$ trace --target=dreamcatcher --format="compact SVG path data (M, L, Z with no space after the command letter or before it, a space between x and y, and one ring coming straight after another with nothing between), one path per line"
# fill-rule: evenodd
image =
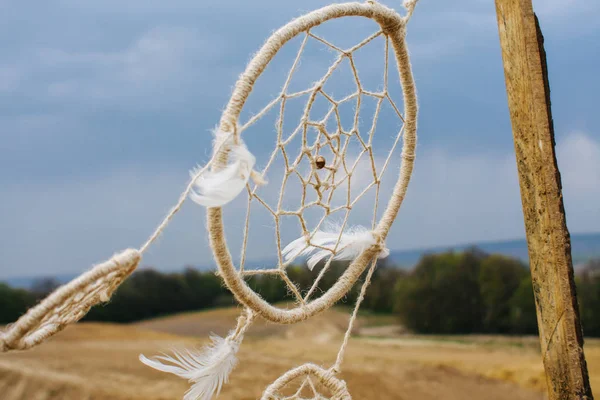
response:
M184 351L148 359L142 354L139 359L150 367L188 379L191 385L185 400L207 400L218 394L237 362L236 355L245 333L257 317L276 323L292 324L309 318L329 308L347 294L363 273L367 272L335 363L328 369L312 364L306 364L286 372L264 391L262 399L300 399L310 395L312 399L351 399L345 382L338 378L344 355L357 313L375 269L377 259L388 256L385 240L404 198L413 168L416 139L417 100L405 39L407 25L417 0L404 3L407 12L404 16L376 2L333 4L295 19L274 33L250 62L238 81L216 131L212 158L205 166L192 171L190 182L175 206L144 245L139 249L129 249L114 256L53 293L0 335L1 351L31 348L84 316L93 305L108 301L115 290L138 266L142 255L163 231L188 197L207 208L207 221L210 243L222 279L244 309L235 327L226 338L211 336L212 343L200 352ZM281 93L263 109L243 124L239 122L241 112L255 83L280 49L298 35L304 39ZM253 202L263 206L274 219L276 233L277 265L269 269L245 269L244 262L250 226L250 206ZM305 90L290 93L289 84L308 40L317 40L337 53L337 57L322 78ZM349 16L370 18L381 28L351 48L342 49L313 33L314 28L331 20ZM276 125L277 139L271 157L262 171L256 171L256 160L243 141L241 134L277 105L281 115ZM385 68L383 89L376 92L367 91L362 85L353 58L355 52L378 37L385 39ZM225 237L222 206L245 193L249 199L242 248L242 262L235 268ZM372 143L376 120L385 101L394 109L403 126L396 134L383 165L377 168ZM247 284L246 276L269 275L281 278L296 299L295 307L286 309L269 304ZM344 59L351 67L357 91L337 101L324 90L325 83ZM381 217L377 219L382 177L400 140L402 145L400 174ZM278 154L285 161L279 201L269 205L258 192L259 187L266 184L273 161ZM295 260L307 257L308 268L323 265L310 288L303 294L289 277L286 269ZM348 221L354 204L370 190L375 192L375 204L371 227L349 226ZM304 95L308 96L300 123L289 135L283 132L283 116L287 101ZM404 113L399 110L388 92L388 59L391 54L395 58L403 93ZM351 196L352 178L361 158L367 159L372 167L372 182L356 196ZM316 288L334 260L345 260L351 262L330 289L316 298ZM362 133L358 127L361 99L366 96L377 100L372 129ZM282 203L283 194L291 180L290 176L300 183L300 207L288 210ZM300 232L296 239L286 243L281 236L281 220L284 216L297 219ZM340 121L339 106L350 101L356 101L354 126L346 131ZM328 111L323 119L313 120L310 112L318 95L328 100ZM351 162L347 156L351 139L361 144L357 159ZM309 209L320 209L323 215L315 224L304 216ZM345 201L337 207L331 203L335 192L345 192ZM289 145L295 137L301 142L299 148L291 149ZM285 394L291 385L299 386L295 394ZM310 166L304 174L299 171L302 162ZM336 122L333 130L328 123L330 119Z

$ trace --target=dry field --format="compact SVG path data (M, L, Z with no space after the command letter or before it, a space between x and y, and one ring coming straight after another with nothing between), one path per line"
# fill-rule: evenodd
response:
M129 325L82 323L67 329L49 342L31 351L0 355L0 400L126 400L158 400L181 399L188 383L178 378L149 369L138 361L138 354L153 355L175 346L200 346L210 331L224 335L232 326L238 310L225 309L198 313L186 314ZM418 400L449 399L530 400L543 399L544 376L535 338L461 337L430 337L402 335L391 319L372 317L362 317L349 347L342 376L346 381L355 399L413 399ZM306 322L292 326L279 326L257 322L247 337L239 353L240 362L219 399L257 399L265 387L290 367L310 361L329 367L334 360L349 316L345 310L331 310ZM586 349L593 384L600 384L600 342L590 341Z

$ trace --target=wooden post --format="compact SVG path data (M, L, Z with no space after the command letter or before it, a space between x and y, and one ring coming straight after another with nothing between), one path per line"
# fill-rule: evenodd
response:
M543 38L530 0L496 0L496 8L508 98L517 162L533 286L535 296L540 340L550 400L577 399L593 399L591 391L583 348L583 338L576 295L570 245L570 237L567 229L562 197L560 174L556 163L554 133L550 102L550 94Z

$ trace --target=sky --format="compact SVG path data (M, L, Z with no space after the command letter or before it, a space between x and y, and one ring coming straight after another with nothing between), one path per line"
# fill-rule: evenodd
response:
M275 1L221 0L217 2L178 0L167 2L157 0L101 1L52 0L31 6L15 0L0 0L0 267L0 278L78 273L126 248L140 246L174 203L187 182L190 169L209 160L212 133L239 74L271 32L303 13L329 4L331 0ZM448 2L421 0L411 21L407 38L420 104L416 166L405 202L386 242L389 248L396 250L525 237L494 5L492 0L459 0ZM533 2L545 36L557 146L568 226L572 233L600 232L600 115L597 111L600 80L597 73L600 62L600 3L594 0L538 0ZM169 272L187 265L212 266L212 256L207 240L203 208L188 201L156 245L145 256L143 264ZM291 65L300 41L294 39L280 52L258 84L241 116L246 119L281 91L283 72ZM335 44L347 48L375 31L375 25L365 20L348 19L320 27L316 32ZM252 218L252 243L248 248L249 260L272 258L274 225L267 215L259 212ZM317 43L305 53L293 85L299 90L317 78L335 54ZM257 158L257 166L264 166L274 143L272 121L245 132L244 139ZM376 162L380 167L400 125L389 110L382 113L375 136ZM366 85L381 86L382 42L366 49L357 66ZM225 228L232 252L239 252L245 207L243 200L225 207ZM351 87L347 69L329 89L339 98ZM373 200L369 196L356 212L356 222L368 222ZM275 168L264 196L275 196L281 186ZM390 73L390 91L401 104L397 74ZM393 165L381 189L388 194L399 165ZM401 11L400 2L389 0L384 3ZM368 173L357 177L358 184L368 182ZM285 195L294 199L298 185ZM361 123L370 124L368 114Z

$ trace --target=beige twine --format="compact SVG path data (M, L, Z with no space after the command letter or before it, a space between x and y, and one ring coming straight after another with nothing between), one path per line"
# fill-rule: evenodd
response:
M29 349L65 328L69 324L76 322L84 316L94 304L108 301L115 290L135 269L141 260L141 255L138 250L128 249L114 256L109 260L94 267L88 272L75 279L68 284L61 287L51 294L38 305L30 310L15 323L8 327L7 331L2 333L0 337L0 350L4 351Z
M405 27L414 10L416 0L405 1L408 13L404 17L377 2L334 4L303 16L291 22L273 34L255 56L236 84L233 94L222 117L211 160L195 174L175 205L150 237L139 250L129 249L94 267L89 271L58 289L0 334L0 351L21 350L31 348L80 319L96 304L108 301L116 289L139 265L142 255L166 228L189 194L195 180L209 168L221 169L227 161L229 139L239 143L241 133L280 101L282 114L286 99L309 94L302 125L294 134L301 130L305 134L308 126L314 126L324 135L335 156L327 178L321 181L317 178L317 185L334 190L344 182L335 180L336 169L342 164L347 177L347 188L350 193L350 178L358 162L348 169L346 165L346 149L335 148L331 142L336 140L324 129L324 121L344 102L355 98L360 105L360 95L368 95L379 99L371 132L371 137L382 102L387 99L404 123L379 176L374 175L374 181L359 197L372 187L376 187L376 201L372 227L377 243L360 254L327 292L316 300L308 301L338 249L339 241L331 251L332 255L306 295L302 296L287 276L281 254L281 239L279 235L279 215L298 215L308 244L314 232L309 232L302 215L302 210L311 204L304 204L307 185L315 185L302 179L303 193L302 208L294 213L281 209L282 193L277 210L272 210L250 187L248 205L254 198L274 215L277 225L278 269L243 271L248 233L249 217L247 217L240 271L235 270L224 237L221 208L208 208L208 228L210 241L221 276L238 301L247 307L239 318L233 337L234 341L241 338L257 315L274 322L289 324L303 320L330 307L348 292L371 262L371 266L363 284L335 363L330 369L326 370L314 364L307 364L288 371L265 390L262 399L280 399L279 392L292 381L300 377L305 378L296 394L286 399L298 399L306 386L311 388L316 399L323 399L312 384L311 376L331 392L330 400L351 400L345 383L337 377L355 320L376 266L376 257L383 248L386 237L403 201L410 179L415 158L417 103L415 87L405 40ZM294 37L304 32L306 36L280 96L242 126L238 126L239 115L257 79L281 47ZM318 40L342 54L324 77L313 87L306 91L288 94L286 90L305 44L309 38ZM348 16L359 16L374 19L382 29L351 49L343 50L312 33L311 29L329 20ZM362 89L352 57L352 53L380 35L386 36L385 90L379 94ZM256 274L273 274L281 276L298 299L299 307L284 311L269 304L247 286L243 277ZM402 160L400 174L382 218L376 223L380 181L402 132L403 136ZM323 85L344 58L348 58L358 86L358 92L336 102L321 89ZM404 114L403 116L387 93L389 41L393 46L404 97ZM322 123L309 121L308 114L318 92L327 98L333 106ZM278 145L284 153L289 170L286 176L295 172L301 157L288 166L281 133L283 121L281 117L278 126ZM320 147L308 145L304 139L303 153L314 163ZM368 156L374 166L370 139L366 144L357 134ZM343 228L354 203L348 197ZM318 205L328 207L331 197L324 200L320 195ZM253 170L253 181L258 182L262 177ZM358 106L353 130L357 130ZM275 152L264 171L263 176L274 158ZM338 120L339 133L343 130ZM337 211L328 209L328 214Z
M85 316L91 307L102 302L108 302L116 289L139 265L142 255L154 241L155 242L181 207L192 189L195 180L209 168L213 161L212 158L206 166L196 172L179 198L178 202L168 213L146 242L141 246L139 250L129 249L94 267L88 272L83 274L67 284L62 286L8 327L6 331L0 333L0 351L23 350L31 348L64 329L68 325L76 322ZM246 330L254 317L248 314ZM226 143L228 137L222 137L221 147Z
M302 125L294 134L305 131L309 125L316 125L330 143L332 139L322 127L323 122L310 122L307 116L318 92L328 97L322 89L323 84L344 57L348 57L359 86L358 94L372 95L381 99L387 98L387 73L385 93L369 93L361 88L351 55L353 51L382 34L392 43L398 67L404 98L404 116L400 115L404 122L403 133L402 163L399 177L381 220L374 227L374 234L378 241L376 245L367 249L353 261L334 285L318 299L308 301L308 297L313 293L320 279L330 264L332 256L306 297L301 296L299 291L287 276L281 254L281 239L279 233L279 217L283 215L298 215L305 236L309 240L314 232L309 232L302 216L303 209L313 204L304 204L300 210L289 212L281 209L281 193L277 211L272 209L254 191L250 190L249 202L254 198L274 216L277 229L277 244L279 252L279 268L270 270L243 271L244 251L240 271L236 270L226 243L221 208L208 208L207 226L210 242L221 276L238 301L269 321L288 324L304 320L330 307L345 295L355 283L370 262L381 250L390 228L399 211L409 183L415 157L417 105L416 92L405 41L405 27L412 9L414 2L405 18L393 10L373 1L363 3L334 4L297 18L274 33L250 62L236 84L230 100L222 116L219 131L239 139L240 133L257 120L278 102L282 102L282 110L286 98L309 94ZM298 62L296 59L281 95L243 126L238 125L239 116L255 82L278 51L290 40L301 33L307 34L300 50L309 37L315 38L342 53L322 79L309 90L293 94L286 93L290 78ZM348 16L360 16L373 19L381 26L381 30L350 50L344 51L311 33L311 29L329 20ZM263 273L279 275L297 297L299 305L291 309L283 309L270 305L247 285L243 276ZM213 166L214 171L223 168L227 161L227 151L215 149L216 162ZM352 174L353 168L348 170L345 165L345 149L338 151L331 145L335 156L334 164L341 161L348 176ZM316 156L303 138L305 148L303 154L313 161ZM302 155L289 166L286 176L294 173ZM354 94L338 102L330 98L335 113L339 104L358 95ZM276 150L282 149L281 119L278 128L278 144ZM374 163L370 142L364 145L372 163ZM344 227L353 204L347 203ZM245 251L248 229L247 218L243 246ZM380 177L375 177L373 185L379 189ZM298 174L303 184L304 193L308 184ZM274 158L274 154L265 168L265 173ZM335 165L329 176L335 174ZM324 200L319 205L328 206ZM217 138L216 144L223 142ZM328 210L329 214L336 210ZM340 183L334 182L334 187ZM347 178L349 192L350 185Z
M301 377L305 377L305 380L296 393L290 397L286 397L286 399L300 399L300 396L306 385L309 385L315 395L314 400L323 399L323 397L319 395L310 378L311 376L317 379L319 383L331 392L330 400L352 400L344 381L335 377L332 371L324 369L314 364L309 363L290 370L280 377L267 388L262 395L261 400L277 400L282 399L279 392L294 380Z
M270 385L263 394L260 400L300 400L305 398L300 396L307 386L315 395L314 400L322 400L325 398L318 391L312 383L311 376L316 377L322 385L331 391L330 400L350 400L351 398L344 381L343 381L334 376L341 371L341 366L353 327L357 317L358 311L366 293L376 267L376 261L373 260L370 267L356 302L354 310L351 317L334 365L327 370L313 364L308 364L298 367L287 372ZM304 380L295 393L291 396L281 398L277 394L294 380L304 375Z

